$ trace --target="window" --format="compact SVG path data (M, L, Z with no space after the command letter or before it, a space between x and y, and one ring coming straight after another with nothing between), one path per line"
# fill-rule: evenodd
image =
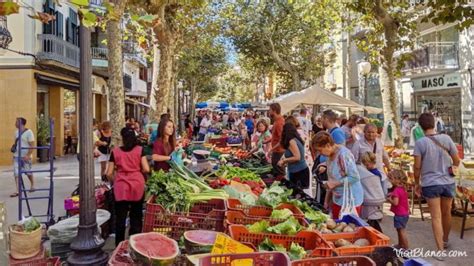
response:
M79 31L78 22L78 18L77 14L73 9L69 9L69 17L66 21L66 41L78 46L79 44L78 29Z
M55 13L56 19L54 20L55 22L55 27L54 31L55 35L61 38L62 40L64 37L64 24L63 15L61 12L57 11Z
M143 67L140 67L139 72L139 76L140 80L147 81L147 68Z

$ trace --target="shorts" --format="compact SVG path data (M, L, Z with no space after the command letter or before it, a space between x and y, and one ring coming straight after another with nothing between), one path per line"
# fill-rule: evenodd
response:
M23 163L22 164L22 170L25 171L30 171L32 167L32 163L31 159L27 160L22 159ZM19 166L18 163L18 159L17 157L13 157L13 168L14 176L17 177L18 177ZM28 173L28 175L31 175L31 173Z
M441 185L437 185L425 187L422 187L422 193L423 197L427 199L443 197L444 198L454 198L455 194L455 184L453 183L454 184Z
M106 154L100 153L99 157L98 158L98 162L108 162L110 158L110 154Z
M309 176L310 174L309 169L307 166L306 168L300 171L293 173L289 173L289 180L297 186L298 188L305 189L309 188L309 183L310 179Z
M394 218L394 227L397 229L405 229L408 221L409 220L409 216L399 216L395 215Z

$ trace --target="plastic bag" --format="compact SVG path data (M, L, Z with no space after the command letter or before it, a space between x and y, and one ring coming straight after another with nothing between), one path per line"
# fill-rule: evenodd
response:
M339 219L341 219L346 215L354 215L358 218L358 214L356 208L355 210L354 198L352 192L350 188L349 182L347 178L344 178L343 201L339 215Z
M77 234L78 227L79 223L79 215L75 215L64 220L62 220L55 224L49 227L47 234L50 239L51 243L71 243L74 238ZM96 215L98 227L100 232L100 226L106 222L110 219L110 212L102 209L97 209Z
M171 160L179 166L184 166L183 156L184 152L185 151L181 148L178 149L172 152L171 156Z

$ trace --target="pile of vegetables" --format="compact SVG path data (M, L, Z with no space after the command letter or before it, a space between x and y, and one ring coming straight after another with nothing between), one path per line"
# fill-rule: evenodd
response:
M293 260L298 260L304 258L307 254L303 247L296 243L292 242L289 249L287 251L286 249L283 245L279 244L274 244L270 239L266 238L265 239L265 240L260 243L258 247L259 252L260 251L275 251L286 252L292 261Z
M270 226L269 220L262 220L251 225L247 226L249 232L254 233L267 233L287 235L295 235L304 228L294 216L292 216L280 223L273 226Z
M360 238L352 242L345 239L339 239L333 242L333 243L336 248L345 247L361 247L370 246L370 242L368 239L364 238Z
M35 231L39 228L41 227L41 225L38 220L34 217L29 217L19 222L17 223L19 224L12 225L12 228L14 231L21 232L29 233Z
M324 223L318 225L319 230L324 234L331 233L352 232L353 232L357 229L355 224L351 223L348 224L344 222L337 223L332 219L326 219L328 220Z
M260 182L261 178L256 174L252 171L247 169L225 165L222 165L215 173L214 171L214 175L226 179L238 178L242 181L256 181Z
M257 154L254 154L254 157L250 158L246 158L233 163L234 166L240 167L248 170L253 172L258 175L264 175L269 173L272 171L272 167L266 160L265 156L259 157L261 155Z
M227 199L228 197L227 193L222 190L214 190L202 181L195 178L189 177L186 170L182 171L176 170L166 173L161 170L157 172L153 172L147 183L147 196L155 196L155 203L162 205L166 209L172 212L188 212L192 205L197 202L203 202L213 199Z

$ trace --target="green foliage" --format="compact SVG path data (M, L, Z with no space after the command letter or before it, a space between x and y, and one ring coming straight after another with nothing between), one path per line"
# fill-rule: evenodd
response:
M37 118L37 140L38 144L43 145L44 145L47 143L50 136L49 127L49 119L43 115L42 115L38 117Z
M329 50L330 37L334 30L334 25L339 21L338 10L338 1L325 0L321 1L250 1L239 0L223 3L222 17L225 21L225 34L232 39L233 43L240 53L246 57L251 59L256 69L264 68L273 69L279 74L288 77L286 86L296 90L301 88L301 81L305 81L306 86L313 84L330 62L326 56Z
M429 11L428 12L421 22L431 22L437 25L458 22L457 27L460 30L469 28L472 25L474 25L474 9L468 0L427 0L425 4L421 4L415 7L418 9L425 10Z

